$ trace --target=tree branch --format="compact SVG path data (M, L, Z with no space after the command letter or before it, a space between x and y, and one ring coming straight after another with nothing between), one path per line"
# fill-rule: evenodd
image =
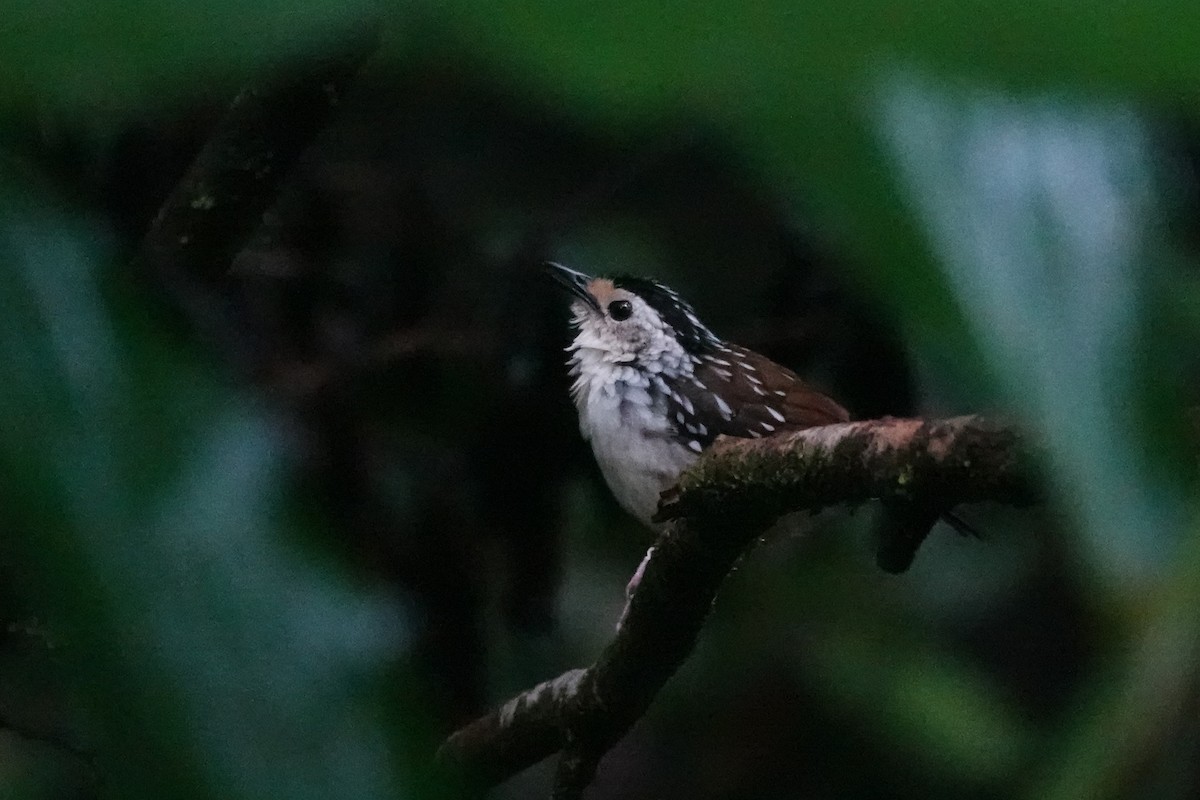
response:
M592 666L571 671L528 690L450 736L439 750L438 760L489 786L563 749L554 792L555 800L579 797L593 776L596 764L644 712L662 686L689 655L721 584L741 553L783 514L880 499L904 499L945 511L959 504L986 501L1026 506L1039 498L1032 476L1035 456L1016 432L975 416L940 421L886 419L826 426L759 440L720 439L662 500L657 519L671 523L657 541L617 633Z
M860 504L870 499L924 497L947 509L960 504L988 501L1027 506L1037 495L1031 480L1033 455L1013 429L972 415L943 421L887 418L826 426L755 440L723 438L665 496L656 519L704 519L714 516L765 513L773 518L794 511L814 511L837 504Z
M340 45L301 64L274 79L245 87L233 100L225 116L157 214L139 248L135 263L141 272L166 292L175 306L202 335L219 343L234 359L250 362L244 330L239 332L228 291L228 274L232 261L258 227L287 173L333 116L360 66L375 49L380 29L378 18L365 19Z
M232 102L228 112L157 215L142 244L142 257L153 264L169 264L198 278L213 280L224 278L235 255L261 223L261 215L274 198L284 175L340 106L343 93L365 58L374 50L378 33L378 22L370 19L347 41L333 51L320 55L283 79L244 88Z

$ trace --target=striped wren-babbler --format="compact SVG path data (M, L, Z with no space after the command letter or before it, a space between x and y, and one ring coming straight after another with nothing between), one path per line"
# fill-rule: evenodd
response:
M578 412L581 434L588 440L607 483L622 508L650 527L662 492L674 486L681 475L719 435L747 438L847 421L850 415L838 403L802 382L794 372L753 351L721 340L702 323L690 305L671 288L650 279L626 276L592 277L558 264L548 264L554 276L573 294L572 313L577 334L570 348L571 393Z
M593 277L550 262L551 274L572 293L573 324L578 333L569 348L573 396L583 437L589 441L604 478L620 505L651 529L662 491L669 490L719 435L749 438L849 421L849 413L834 400L804 383L794 372L757 353L720 339L702 323L691 306L674 290L654 280L632 276ZM961 533L974 533L971 527L946 509L895 501L885 504L877 560L889 572L906 570L919 544L940 516Z

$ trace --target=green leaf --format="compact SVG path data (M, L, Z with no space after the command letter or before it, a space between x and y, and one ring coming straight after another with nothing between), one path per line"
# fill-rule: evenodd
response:
M1001 783L1021 766L1035 740L1033 729L981 672L954 658L950 653L899 627L888 627L882 618L855 620L847 613L834 625L813 628L797 658L830 703L857 716L883 748L898 750L901 757L920 758L929 768L971 784Z
M867 80L878 65L892 59L917 60L927 66L1035 85L1074 83L1078 85L1185 90L1200 86L1200 24L1194 5L1184 0L1153 0L1143 3L1092 2L1066 7L1052 0L982 2L857 0L798 3L774 0L749 4L727 0L698 4L676 0L599 5L582 1L506 0L485 3L460 0L435 6L459 39L503 62L513 73L601 114L657 113L664 105L677 103L749 116L765 113L791 119L798 99L827 95L831 84L841 88Z
M1138 116L1121 105L1090 103L1056 95L1016 96L972 86L955 86L903 72L885 81L879 94L881 135L889 144L910 207L923 224L972 331L1016 406L1051 454L1051 477L1061 488L1061 497L1077 516L1091 553L1107 576L1140 579L1159 572L1173 552L1186 523L1181 478L1166 476L1158 467L1167 452L1147 448L1149 393L1162 390L1141 371L1139 357L1149 332L1147 295L1156 212L1147 132Z
M0 394L0 494L11 513L7 546L32 601L50 613L76 669L77 688L96 714L99 770L116 796L256 798L395 798L410 790L393 760L381 688L406 645L404 616L395 604L351 587L327 562L297 550L286 499L287 468L283 432L270 415L223 388L150 329L116 312L100 288L96 267L108 250L91 227L6 199L0 221L0 351L8 368Z
M3 9L5 24L0 27L0 109L15 102L33 101L55 107L115 110L138 103L160 103L179 93L213 88L214 82L224 86L227 95L257 69L289 60L336 40L374 13L376 4L368 0L261 0L249 4L230 0L144 0L55 3L49 6L37 0L8 0Z
M1192 724L1191 708L1197 685L1195 665L1200 657L1200 628L1195 610L1200 606L1200 528L1194 528L1159 590L1150 595L1138 628L1130 636L1124 653L1113 667L1090 683L1056 748L1045 761L1026 796L1040 800L1067 800L1078 797L1101 798L1123 798L1135 795L1162 796L1171 792L1157 791L1152 778L1148 780L1146 766L1160 756L1164 740L1173 734L1185 741Z
M924 225L977 340L1032 433L1045 444L1060 502L1075 516L1082 539L1078 551L1091 565L1093 602L1110 601L1126 626L1115 630L1119 655L1084 684L1078 713L1069 718L1032 797L1121 797L1158 742L1177 727L1178 698L1191 690L1200 629L1195 623L1197 536L1188 534L1186 483L1192 470L1182 452L1181 403L1161 364L1179 345L1153 320L1152 289L1162 280L1150 137L1141 119L1127 107L1054 94L1016 95L971 84L952 84L908 71L885 80L879 93L880 131L891 150L911 208Z
M608 4L511 0L484 3L459 0L434 7L448 37L519 89L541 98L556 98L574 116L633 136L690 118L727 135L783 201L803 208L812 230L852 262L870 267L861 274L890 303L926 354L959 366L958 380L982 378L966 366L981 358L965 331L963 311L934 267L928 243L905 210L874 132L872 101L880 77L899 65L969 76L1006 87L1049 87L1115 95L1136 90L1186 95L1200 88L1200 17L1189 0L1152 0L1146 3L1093 2L1066 6L1052 0L988 2L789 1L692 3L675 1Z

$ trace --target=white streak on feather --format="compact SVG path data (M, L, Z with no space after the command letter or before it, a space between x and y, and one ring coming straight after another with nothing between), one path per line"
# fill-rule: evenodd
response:
M727 421L732 419L732 410L728 404L718 395L713 395L714 400L721 415Z

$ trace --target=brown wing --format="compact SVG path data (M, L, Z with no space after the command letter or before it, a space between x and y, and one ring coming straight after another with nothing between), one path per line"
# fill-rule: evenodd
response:
M849 421L850 414L833 399L803 382L793 371L759 354L730 344L730 348L742 369L734 372L734 390L747 399L745 410L757 421L761 420L774 425L777 430L794 430ZM781 423L770 409L785 417Z
M697 450L708 445L720 434L742 438L757 438L775 433L847 421L849 414L832 399L804 384L795 373L754 352L732 345L726 345L702 357L691 379L684 379L679 383L668 404L670 414L674 416L680 436Z

